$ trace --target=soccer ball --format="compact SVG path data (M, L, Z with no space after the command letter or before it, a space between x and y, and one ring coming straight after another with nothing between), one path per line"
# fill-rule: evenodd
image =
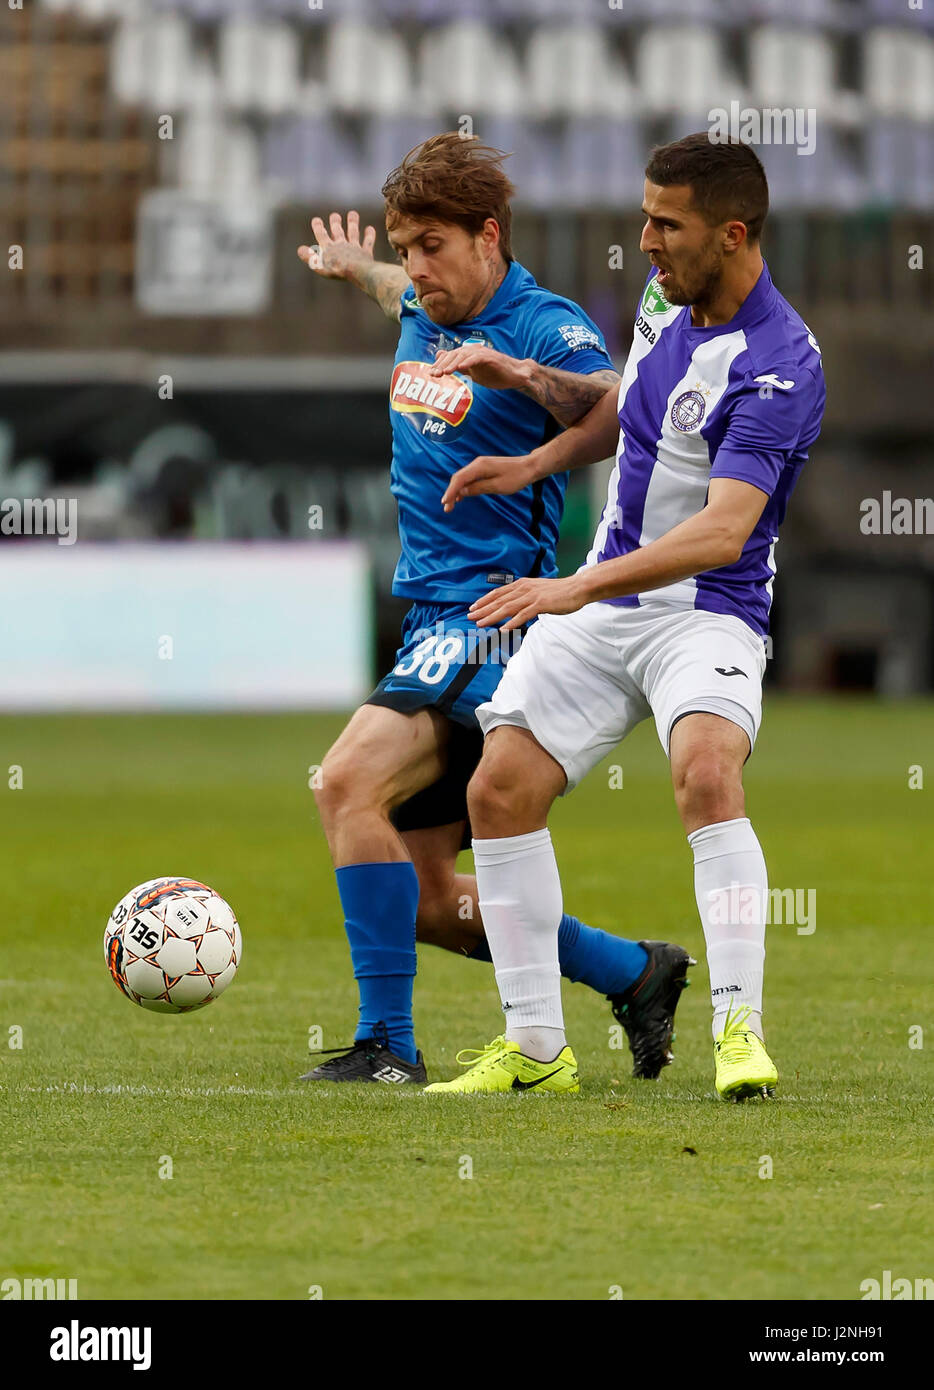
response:
M186 877L166 877L149 880L130 891L116 906L104 931L104 958L115 984L129 999L146 1009L166 1013L182 1013L200 1009L217 998L233 979L242 955L241 933L236 917L227 902L204 884Z

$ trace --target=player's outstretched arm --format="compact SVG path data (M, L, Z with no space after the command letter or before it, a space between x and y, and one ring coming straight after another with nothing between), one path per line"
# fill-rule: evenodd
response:
M315 247L299 246L297 254L314 272L326 278L347 280L361 289L378 304L387 317L398 322L401 316L400 297L410 284L409 276L399 266L376 261L373 256L376 234L375 226L367 225L361 242L359 213L351 209L347 214L347 228L345 233L341 214L332 212L329 216L329 231L320 217L313 217L311 227L317 242Z
M474 345L438 352L430 374L437 376L458 372L468 376L479 385L495 389L514 389L531 398L548 411L562 426L567 427L581 420L600 400L609 389L618 387L620 377L611 367L588 374L576 373L543 365L531 359L514 358L489 347Z
M585 416L544 445L523 456L489 456L479 457L453 475L442 498L443 509L449 512L463 498L486 493L511 494L544 477L595 463L615 453L619 432L617 413L618 380L613 373L614 379L608 390L604 381L600 397Z
M519 628L542 613L563 614L574 612L593 601L645 592L737 562L767 503L768 495L754 485L738 480L718 477L709 484L707 506L656 540L625 555L582 568L571 577L550 579L521 579L488 593L471 606L469 616L481 627Z

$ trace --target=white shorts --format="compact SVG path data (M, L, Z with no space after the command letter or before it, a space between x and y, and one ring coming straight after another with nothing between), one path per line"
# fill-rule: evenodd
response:
M752 750L761 721L761 685L766 663L763 639L737 616L647 603L636 609L596 601L567 616L543 615L533 624L516 654L511 658L493 698L475 710L484 735L501 724L526 728L561 765L567 774L567 793L641 721L653 714L661 744L668 755L671 730L678 719L689 712L717 713L745 730Z

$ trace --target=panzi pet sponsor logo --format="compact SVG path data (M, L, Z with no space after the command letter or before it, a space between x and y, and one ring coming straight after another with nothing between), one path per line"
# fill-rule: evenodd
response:
M461 424L472 404L473 394L471 383L452 374L447 374L436 378L429 375L430 367L425 363L406 361L397 364L392 375L390 390L390 404L392 409L404 413L422 413L432 415L454 426Z

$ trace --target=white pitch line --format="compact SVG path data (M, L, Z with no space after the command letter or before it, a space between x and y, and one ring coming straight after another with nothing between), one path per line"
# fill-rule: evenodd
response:
M129 1085L120 1083L102 1086L92 1086L87 1084L69 1083L65 1085L32 1086L24 1085L14 1088L28 1093L39 1094L111 1095L187 1097L230 1096L240 1095L280 1098L291 1093L285 1089L276 1090L234 1086L222 1087L158 1087L143 1085Z

